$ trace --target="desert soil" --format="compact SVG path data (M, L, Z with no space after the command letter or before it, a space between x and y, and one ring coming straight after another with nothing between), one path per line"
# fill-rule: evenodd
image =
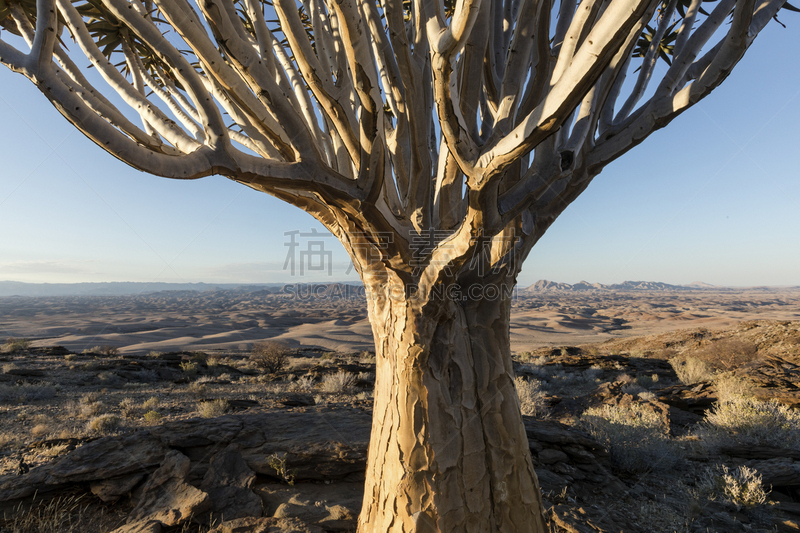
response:
M163 294L122 297L0 298L0 327L6 336L33 338L30 346L0 356L0 532L55 531L110 531L291 532L355 531L370 426L374 362L364 302L356 298L293 300L276 294L231 292L223 294ZM553 531L594 532L800 531L800 448L705 441L701 426L722 395L720 375L746 383L747 396L796 408L800 403L800 292L756 289L745 291L523 294L515 301L512 318L512 342L519 378L537 384L536 413L525 417L527 433ZM633 465L612 439L591 424L590 409L632 407L655 414L660 421L658 441L667 452L645 468ZM756 468L769 495L764 504L740 507L702 488L717 466ZM285 369L270 373L249 358L253 342L276 337L292 349ZM676 373L689 357L703 360L707 373L688 385Z

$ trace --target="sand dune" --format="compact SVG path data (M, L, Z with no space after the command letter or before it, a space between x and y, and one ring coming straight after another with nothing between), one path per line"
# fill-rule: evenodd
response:
M364 300L359 298L293 298L289 295L269 292L215 291L200 292L183 291L136 296L0 297L0 337L26 337L34 340L36 345L61 345L75 351L108 344L118 346L123 353L145 353L151 351L237 349L247 349L255 342L270 338L281 340L294 347L347 351L372 350L373 343ZM800 320L800 289L735 289L706 289L680 292L658 291L560 291L536 293L522 291L513 302L511 328L512 351L525 351L548 345L579 344L635 335L644 335L691 327L723 328L751 319Z

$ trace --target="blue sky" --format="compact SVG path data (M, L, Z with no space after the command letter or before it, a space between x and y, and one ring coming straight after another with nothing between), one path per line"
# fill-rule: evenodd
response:
M519 279L522 286L543 279L572 283L582 280L612 283L628 280L652 280L679 284L701 281L719 285L800 285L800 68L796 53L800 46L800 17L787 13L781 16L788 29L771 22L730 77L712 95L608 167L578 200L566 210L532 252ZM186 183L141 174L105 153L67 123L26 79L0 66L0 136L3 163L0 170L0 280L39 282L132 281L279 282L358 279L352 271L347 275L348 258L334 238L323 239L325 249L333 252L334 272L308 272L302 277L283 268L289 247L285 232L323 230L310 216L277 200L216 176ZM304 250L312 239L302 238L297 241Z

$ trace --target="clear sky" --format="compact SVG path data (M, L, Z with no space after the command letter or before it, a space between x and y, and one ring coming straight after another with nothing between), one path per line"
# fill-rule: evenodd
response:
M728 80L709 97L608 167L578 200L566 210L532 252L519 279L522 286L543 279L572 283L582 280L605 283L644 279L679 284L701 281L719 285L800 285L800 59L800 15L781 13L787 30L773 22L765 29ZM294 274L285 266L290 239L285 232L325 231L315 220L298 209L220 177L184 182L158 178L136 171L105 153L66 122L29 81L0 65L0 147L0 280L35 282L140 281L255 283L358 279L336 239L299 237L295 251L306 250L311 241L324 241L324 250L332 251L333 271L299 272L299 253Z

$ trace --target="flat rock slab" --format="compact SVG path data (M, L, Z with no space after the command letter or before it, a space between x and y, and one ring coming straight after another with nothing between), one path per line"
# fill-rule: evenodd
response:
M274 411L222 416L212 420L198 418L170 423L126 435L104 437L87 443L53 462L21 475L0 476L0 502L12 501L39 493L51 492L76 483L87 482L95 488L96 494L110 501L132 489L128 475L148 474L160 466L170 450L179 449L201 471L205 472L212 458L235 441L244 464L250 471L275 477L280 477L273 467L275 455L285 459L287 469L295 472L295 480L333 481L354 475L363 477L371 425L371 414L358 410L339 410L318 406L303 412ZM239 484L254 474L240 471L238 481L220 479L215 485L230 483Z
M267 518L245 518L227 521L208 532L211 533L324 533L324 530L320 527L308 525L299 520L293 519L283 519L271 517Z

